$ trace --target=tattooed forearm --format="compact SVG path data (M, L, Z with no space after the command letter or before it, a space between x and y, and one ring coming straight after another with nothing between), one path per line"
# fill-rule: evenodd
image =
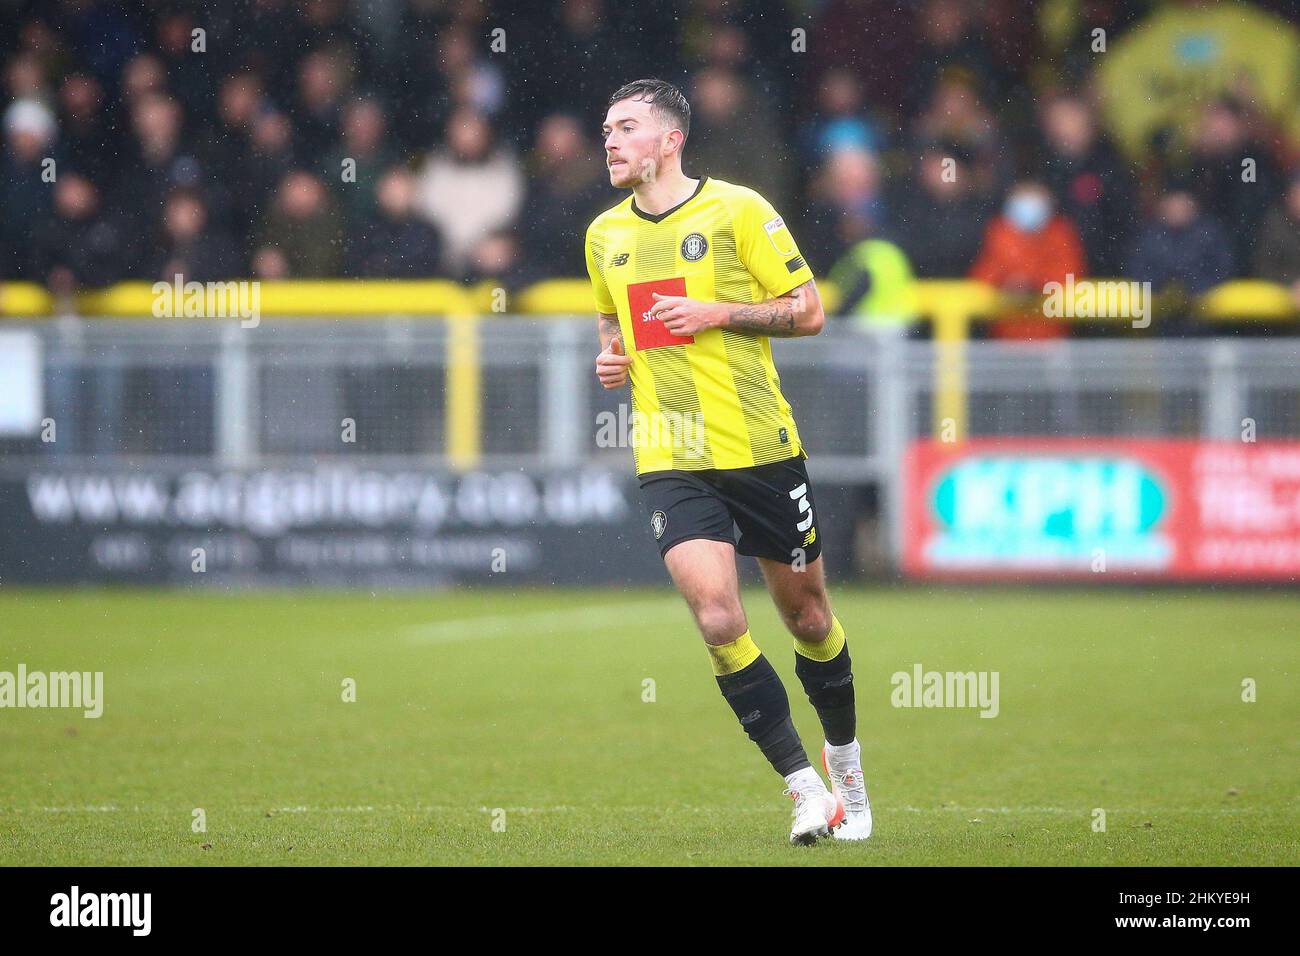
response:
M787 296L752 305L737 306L731 310L724 327L739 331L748 331L775 337L788 337L797 334L794 315L793 300Z
M607 348L612 340L620 336L620 324L617 315L600 313L598 321L599 335L602 349Z
M772 337L791 337L816 334L822 326L822 308L814 283L810 281L799 286L786 295L759 303L728 305L721 326L736 331Z

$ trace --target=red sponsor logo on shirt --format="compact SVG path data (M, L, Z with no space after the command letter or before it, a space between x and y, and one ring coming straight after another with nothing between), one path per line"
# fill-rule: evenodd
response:
M677 336L670 332L663 322L650 314L650 308L655 304L654 293L666 296L686 296L686 285L684 277L670 278L630 284L627 288L635 349L642 350L694 343L694 336Z

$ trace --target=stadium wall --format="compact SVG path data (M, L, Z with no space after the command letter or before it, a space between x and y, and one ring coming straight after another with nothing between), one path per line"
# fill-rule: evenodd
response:
M41 288L12 284L0 287L0 309L20 312L0 325L0 581L197 582L429 585L482 581L619 584L663 580L662 566L644 534L626 439L627 395L602 391L589 373L594 346L586 282L544 282L514 298L519 314L492 313L490 291L440 282L262 284L259 321L138 316L158 303L157 289L128 283L76 300L91 315L60 314ZM917 463L994 441L1096 443L1094 459L1115 441L1186 442L1233 443L1260 452L1300 438L1300 341L1293 337L1222 336L1185 340L1130 336L1017 344L972 340L972 333L1007 304L984 285L962 281L918 284L922 321L909 333L835 320L818 338L774 342L774 351L809 450L833 575L952 575L916 556L921 527L937 528L923 498L938 472L917 471ZM1200 300L1203 317L1234 331L1295 320L1283 290L1258 283L1228 283ZM1209 578L1294 580L1296 488L1281 479L1261 491L1272 505L1269 553L1283 556L1271 572L1226 566ZM1080 565L1033 570L1014 557L966 572L1052 578L1080 573ZM1092 558L1083 538L1067 543Z

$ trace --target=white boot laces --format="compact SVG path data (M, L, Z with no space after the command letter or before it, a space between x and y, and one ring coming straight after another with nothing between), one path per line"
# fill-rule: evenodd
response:
M864 776L859 768L838 773L832 773L848 812L853 813L866 812L867 802Z

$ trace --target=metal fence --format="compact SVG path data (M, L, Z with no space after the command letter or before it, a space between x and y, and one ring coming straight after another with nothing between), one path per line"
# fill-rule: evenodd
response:
M57 440L0 437L0 462L9 467L80 461L212 464L231 468L324 461L455 468L470 458L479 467L558 467L595 462L632 468L626 444L606 442L611 430L625 435L630 412L626 390L605 392L594 379L595 328L587 319L498 317L472 322L467 332L435 319L267 320L254 328L214 321L56 320L5 324L8 329L31 329L43 354L44 413L57 427ZM943 433L934 393L942 362L959 362L965 397L959 433L973 436L1014 435L1238 438L1247 425L1260 437L1300 437L1300 338L1073 340L1018 344L975 340L948 354L930 342L868 333L846 323L834 323L816 338L773 342L774 355L818 480L877 486L889 551L898 554L899 462L912 438Z

